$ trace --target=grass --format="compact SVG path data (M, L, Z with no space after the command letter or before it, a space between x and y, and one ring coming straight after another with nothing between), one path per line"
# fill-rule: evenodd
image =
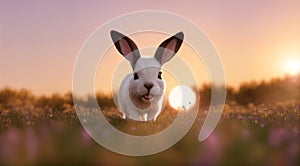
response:
M158 154L141 157L133 157L120 155L105 149L90 138L81 125L79 121L73 106L65 104L63 108L57 109L49 107L35 107L28 105L1 107L0 118L0 165L45 165L63 164L86 165L171 165L271 165L300 165L300 104L294 101L290 102L271 104L261 104L257 105L251 104L244 106L233 103L225 105L225 109L220 122L217 128L207 140L203 142L197 142L198 135L207 113L207 109L200 109L195 122L191 129L183 139L169 149ZM156 122L138 122L130 120L124 120L120 118L120 114L113 108L107 108L107 110L102 110L106 118L113 126L122 131L134 135L147 135L159 132L171 124L177 114L175 110L167 109L161 114Z

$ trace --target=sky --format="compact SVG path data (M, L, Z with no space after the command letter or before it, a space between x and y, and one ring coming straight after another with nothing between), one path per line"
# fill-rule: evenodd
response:
M227 84L237 87L240 83L255 80L266 80L276 77L284 77L287 73L284 69L285 61L292 58L300 60L300 0L275 0L271 1L249 0L215 0L207 1L197 0L175 1L134 0L124 1L109 0L95 1L39 1L29 0L25 2L12 0L10 1L0 1L0 89L7 86L18 89L27 88L37 94L50 94L56 92L64 93L72 90L72 78L74 66L79 51L85 41L97 28L113 18L127 13L144 10L161 10L176 13L192 21L206 33L217 49L223 63L226 76Z

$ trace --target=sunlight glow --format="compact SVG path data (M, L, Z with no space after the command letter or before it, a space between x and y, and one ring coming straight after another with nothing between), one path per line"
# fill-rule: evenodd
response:
M286 72L287 72L292 75L295 75L299 73L300 71L300 60L296 59L290 59L286 62L285 67Z
M195 104L196 100L196 95L194 91L188 86L184 85L180 86L177 86L171 90L168 100L170 105L175 109L182 110L187 110L189 109Z

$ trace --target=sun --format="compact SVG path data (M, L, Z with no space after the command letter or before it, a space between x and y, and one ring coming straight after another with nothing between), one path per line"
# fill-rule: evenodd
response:
M296 59L288 59L290 60L286 61L285 68L286 72L292 75L295 75L299 73L300 71L300 60Z
M168 100L170 105L175 109L182 110L188 110L195 104L196 100L196 95L195 93L190 87L185 85L180 85L182 86L177 86L172 89L169 95L169 96Z

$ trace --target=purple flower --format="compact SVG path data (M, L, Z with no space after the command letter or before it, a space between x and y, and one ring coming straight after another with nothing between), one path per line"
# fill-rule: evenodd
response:
M90 143L91 139L89 134L87 133L89 132L84 129L81 129L80 135L81 141L84 146L88 146Z
M32 130L33 129L28 129L26 132L26 144L25 144L27 152L28 158L29 160L33 160L36 159L38 152L38 139L37 141L36 136Z
M238 116L238 120L243 120L243 116L239 114Z
M215 133L213 133L203 142L204 146L204 153L200 155L200 157L195 159L194 165L216 165L221 158L222 156L222 143L219 136Z
M269 143L273 146L277 146L281 145L287 136L288 133L287 132L285 128L279 128L277 129L272 129L269 134Z
M253 116L251 115L247 117L249 118L247 119L252 120L253 118Z
M131 129L132 131L136 131L136 127L134 126L132 126Z
M242 132L242 137L246 139L248 139L250 137L250 133L249 130L245 129L243 129Z

